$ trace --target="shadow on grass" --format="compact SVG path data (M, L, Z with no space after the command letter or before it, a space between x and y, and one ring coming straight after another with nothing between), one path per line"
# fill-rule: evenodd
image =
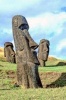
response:
M45 65L47 66L43 66L46 67L58 67L55 65Z
M17 90L21 88L22 87L13 87L15 86L8 88L3 88L5 87L0 88L0 90L12 90L17 89Z
M0 89L1 90L12 90L10 89L6 89L2 88L4 89Z
M55 65L49 65L45 67L55 67L62 66L60 67L66 66L66 62L59 62Z
M5 67L2 65L0 65L0 67Z
M66 73L62 73L60 77L54 82L53 82L50 84L45 87L47 88L55 88L62 87L66 86Z

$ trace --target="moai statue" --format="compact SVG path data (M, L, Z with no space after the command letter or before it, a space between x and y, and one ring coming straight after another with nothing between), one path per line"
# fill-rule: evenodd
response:
M13 49L13 44L10 42L5 42L4 47L4 55L6 58L7 63L8 62L15 63L15 53Z
M49 53L49 48L50 42L48 40L44 39L40 40L38 51L38 57L40 64L40 66L46 66L45 62L47 61Z
M39 62L36 55L34 54L36 53L35 50L38 46L31 37L28 31L29 27L28 23L25 17L20 15L15 15L17 16L14 16L12 20L13 34L15 45L16 49L16 53L17 67L17 80L18 84L24 87L25 88L35 88L42 87L42 84L39 76L38 69Z

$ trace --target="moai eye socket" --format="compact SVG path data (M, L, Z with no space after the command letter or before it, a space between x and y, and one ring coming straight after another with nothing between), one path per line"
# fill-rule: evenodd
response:
M19 27L19 29L24 30L24 29L28 29L28 25L26 24L21 24Z

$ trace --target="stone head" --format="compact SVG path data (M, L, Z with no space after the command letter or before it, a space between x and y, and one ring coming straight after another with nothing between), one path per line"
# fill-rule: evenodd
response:
M5 47L11 46L13 49L13 44L10 42L5 42L4 44L4 48Z
M40 41L39 47L38 56L39 58L45 61L47 61L47 60L49 53L49 48L50 42L48 40L44 39L43 39L41 40Z
M13 44L10 42L5 42L4 45L5 52L10 52L11 56L15 56L15 53L13 49Z
M50 42L48 40L44 39L40 40L40 43L43 47L43 51L47 52L48 54L49 52L49 48Z
M29 27L28 23L25 17L20 15L15 15L12 20L12 23L13 27L21 29L21 30L26 29L27 29L28 31Z

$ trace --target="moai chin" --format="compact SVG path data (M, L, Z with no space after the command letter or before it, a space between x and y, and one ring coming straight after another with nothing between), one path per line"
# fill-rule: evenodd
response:
M7 62L16 63L15 60L15 53L13 49L13 44L10 42L5 42L4 45L4 57L6 57L6 60Z
M40 64L40 66L46 66L45 62L47 61L49 53L49 48L50 42L48 40L44 39L40 40L38 51L38 57Z
M35 50L38 46L36 42L34 42L34 41L31 37L28 31L29 27L28 23L25 17L20 15L17 15L13 17L12 21L13 35L16 49L16 53L17 67L17 80L19 85L21 85L26 88L33 88L42 87L41 81L39 77L38 71L38 67L39 63L37 58L35 54Z

